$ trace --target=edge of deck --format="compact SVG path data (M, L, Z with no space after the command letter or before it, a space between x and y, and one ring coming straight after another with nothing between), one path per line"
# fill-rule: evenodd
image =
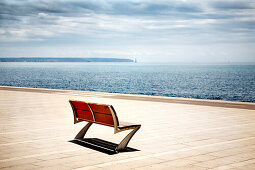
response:
M4 86L0 86L0 90L18 91L27 92L48 93L60 94L75 95L86 95L86 93L93 94L96 96L99 96L105 98L119 99L130 100L146 101L157 102L173 103L180 104L185 104L198 105L209 106L218 107L233 108L244 109L255 110L255 103L227 101L219 100L199 99L189 98L172 97L158 96L140 95L130 94L111 93L103 92L86 91L74 90L68 90L56 89L36 88L22 87Z

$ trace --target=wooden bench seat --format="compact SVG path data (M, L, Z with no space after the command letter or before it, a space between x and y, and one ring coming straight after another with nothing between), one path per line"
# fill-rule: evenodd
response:
M116 113L112 105L101 104L95 103L89 103L82 101L69 100L73 110L74 122L74 124L84 121L88 122L88 124L84 126L76 136L75 139L79 140L83 140L86 133L90 126L94 123L112 127L114 128L114 133L116 133L127 130L133 129L119 144L115 149L116 152L120 151L126 148L129 142L133 136L139 129L141 126L140 124L136 124L128 122L125 122L119 121Z

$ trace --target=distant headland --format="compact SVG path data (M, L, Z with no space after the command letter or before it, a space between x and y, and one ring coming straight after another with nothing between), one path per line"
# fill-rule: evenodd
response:
M20 58L0 58L0 62L134 62L134 60L130 59L111 58L46 58L26 57L22 57Z

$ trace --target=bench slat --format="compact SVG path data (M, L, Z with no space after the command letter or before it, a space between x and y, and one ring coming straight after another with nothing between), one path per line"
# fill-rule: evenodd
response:
M94 120L94 118L90 108L87 103L79 101L72 101L71 103L73 104L75 111L76 109L76 114L77 118L82 120L91 121L93 122Z
M95 122L101 124L109 126L114 127L114 123L111 111L109 107L109 105L102 105L94 103L89 103L89 105L91 108L94 114L95 118Z

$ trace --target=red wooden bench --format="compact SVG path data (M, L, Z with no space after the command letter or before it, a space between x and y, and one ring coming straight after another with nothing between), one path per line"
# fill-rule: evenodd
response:
M114 133L116 133L127 130L133 129L119 144L115 149L116 153L117 152L126 148L129 142L133 136L139 129L142 125L137 124L119 121L115 111L112 105L101 104L93 103L89 103L82 101L75 101L71 100L69 101L72 107L73 111L74 120L74 124L84 121L88 122L80 131L76 136L75 139L79 140L83 140L86 133L90 126L94 123L112 127L114 128Z

